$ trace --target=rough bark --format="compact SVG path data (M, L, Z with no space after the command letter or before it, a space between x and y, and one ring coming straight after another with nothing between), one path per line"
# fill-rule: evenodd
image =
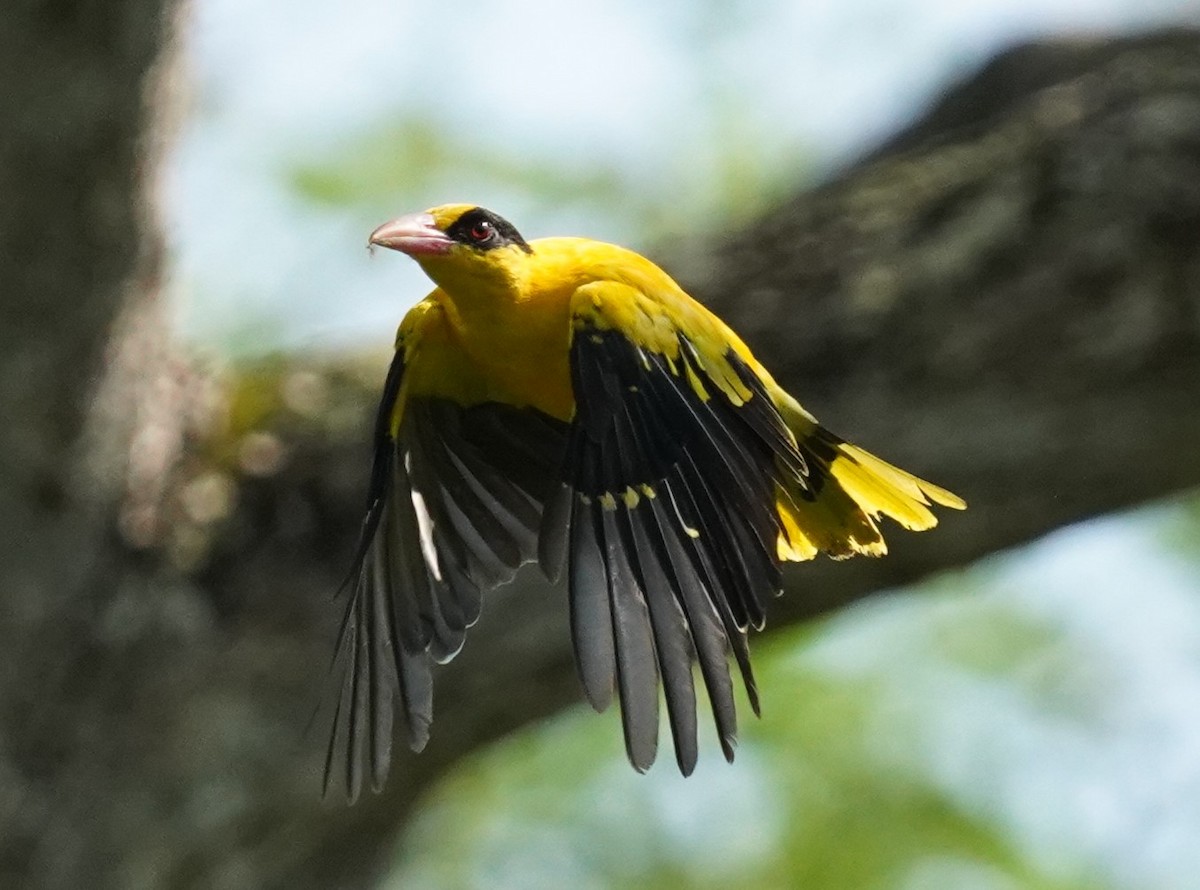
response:
M337 611L330 597L348 563L366 473L365 426L383 362L299 357L216 382L156 363L137 372L110 367L103 416L81 448L88 380L104 365L105 330L145 329L118 321L151 292L154 236L138 203L146 189L144 96L168 4L131 0L95 6L91 18L6 7L19 38L39 48L23 102L0 99L0 131L20 134L0 144L7 202L0 212L0 278L5 284L0 404L10 422L1 431L3 634L0 883L6 886L352 887L370 885L418 793L463 755L580 699L569 654L562 595L530 579L494 594L461 657L439 674L433 740L420 758L399 753L387 792L350 809L320 805L315 794L322 728L303 733L324 677ZM966 495L973 507L926 536L893 535L889 558L798 566L770 622L773 629L1037 536L1060 525L1200 484L1200 34L1179 31L1140 39L1035 46L1002 58L953 92L913 129L815 191L798 195L721 243L681 248L667 264L746 335L778 377L836 430ZM127 454L100 467L120 467L123 503L114 505L105 485L79 486L90 470L84 454ZM51 112L73 97L83 109L71 124ZM613 716L597 719L597 731L619 732ZM102 20L112 39L91 41Z
M111 515L121 493L132 418L146 374L130 374L121 409L104 422L93 410L104 369L113 365L117 318L165 348L161 327L156 333L159 239L148 194L162 128L155 121L170 104L149 95L168 81L154 73L168 66L173 0L84 0L68 3L11 0L0 9L0 375L0 598L0 879L4 886L86 886L86 874L110 857L124 858L120 845L99 850L107 803L101 796L131 781L124 739L145 736L146 727L121 726L105 693L134 694L79 682L108 657L102 617L116 590L117 568L126 557L109 533ZM96 420L95 436L83 433L90 416Z

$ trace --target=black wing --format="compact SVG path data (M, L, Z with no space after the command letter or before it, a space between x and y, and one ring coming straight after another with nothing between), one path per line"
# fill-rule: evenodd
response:
M601 711L610 703L614 685L620 698L627 753L634 767L643 772L655 760L660 676L680 770L689 775L697 759L696 711L691 662L698 660L725 757L732 760L736 734L736 715L727 656L730 650L738 663L752 707L758 713L758 698L749 660L745 629L762 626L766 602L781 589L775 481L781 472L804 473L803 462L758 377L733 352L721 357L750 393L749 399L731 399L711 378L704 359L681 333L675 359L637 345L622 333L576 318L570 358L577 409L568 440L563 484L547 506L540 557L551 575L568 555L572 630L579 673L590 702Z
M336 663L341 668L341 684L325 766L325 792L342 783L350 801L355 800L368 775L376 791L386 779L397 699L404 717L410 748L420 750L427 743L432 716L432 663L449 661L461 648L467 628L478 619L483 592L511 579L518 566L535 557L543 504L562 459L567 425L534 411L491 402L465 408L447 399L409 398L398 434L392 436L393 417L404 371L402 352L398 351L389 371L375 426L373 463L366 516L353 568L347 583L350 594L338 639Z

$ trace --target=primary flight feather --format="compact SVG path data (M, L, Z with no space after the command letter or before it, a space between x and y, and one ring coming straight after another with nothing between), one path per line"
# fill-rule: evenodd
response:
M729 658L732 654L755 712L759 701L749 659L746 631L763 626L768 601L781 591L781 562L887 552L876 521L886 515L912 531L935 526L931 504L962 509L964 501L834 436L774 381L738 336L648 259L621 247L581 238L524 239L508 221L474 205L447 205L385 223L369 241L412 256L437 286L400 325L376 421L369 499L338 646L342 681L326 763L325 790L338 783L353 800L367 781L378 791L386 777L395 715L401 713L411 748L424 747L432 718L432 664L452 659L479 616L485 592L510 580L521 563L536 560L551 580L566 575L576 664L585 695L598 711L619 699L628 756L636 770L646 770L656 757L661 687L680 769L686 776L696 766L697 722L693 664L698 664L725 757L732 760L737 725Z

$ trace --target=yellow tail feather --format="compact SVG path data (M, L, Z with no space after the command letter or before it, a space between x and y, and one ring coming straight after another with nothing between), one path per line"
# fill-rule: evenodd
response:
M888 551L876 521L886 515L908 530L921 531L936 526L938 519L930 508L932 504L963 510L967 503L953 493L916 477L825 430L797 405L798 410L782 412L797 440L797 446L808 467L808 475L777 487L777 507L782 527L778 542L779 558L794 561L808 560L821 551L837 559L859 554L879 557Z
M839 455L832 463L833 476L862 508L874 516L881 514L894 519L907 529L919 531L934 527L938 520L929 507L933 503L956 509L965 509L967 503L953 493L916 477L849 443L841 443L838 447Z

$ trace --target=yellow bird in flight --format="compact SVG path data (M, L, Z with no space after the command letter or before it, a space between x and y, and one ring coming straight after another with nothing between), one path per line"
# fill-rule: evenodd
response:
M656 759L661 687L680 771L690 775L698 757L693 663L698 663L726 760L733 759L737 725L728 655L734 656L754 712L760 707L747 646L748 628L762 629L768 601L781 592L781 562L887 552L876 519L886 515L910 530L927 530L938 522L929 505L965 508L959 497L905 472L832 434L776 383L739 337L653 263L628 249L583 238L524 239L512 224L482 207L446 205L384 223L369 242L414 258L437 287L402 320L377 416L368 504L338 645L342 681L325 768L325 790L342 781L352 801L367 780L378 791L386 778L397 704L414 751L427 744L432 716L432 664L451 660L480 615L483 593L510 580L520 565L535 560L552 581L566 572L576 666L587 698L601 712L618 696L628 758L642 772Z

